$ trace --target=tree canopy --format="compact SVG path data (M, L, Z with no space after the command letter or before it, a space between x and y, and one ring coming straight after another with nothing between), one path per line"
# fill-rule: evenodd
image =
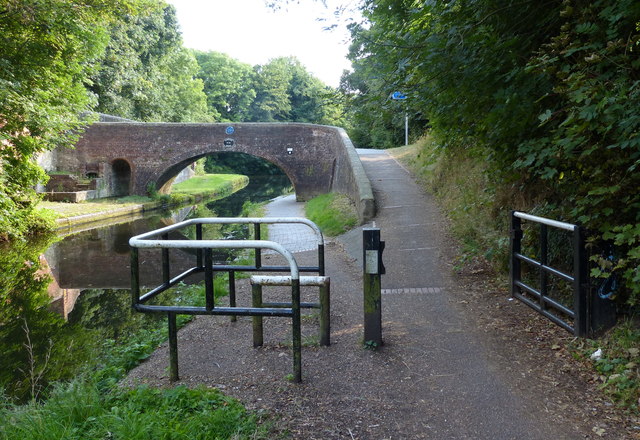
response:
M89 89L97 99L96 111L141 121L187 122L208 121L212 119L206 106L206 96L203 90L203 81L196 77L199 71L197 61L190 51L183 47L174 7L161 3L157 3L142 14L126 14L109 28L109 42L103 55L98 61L99 69L90 79Z

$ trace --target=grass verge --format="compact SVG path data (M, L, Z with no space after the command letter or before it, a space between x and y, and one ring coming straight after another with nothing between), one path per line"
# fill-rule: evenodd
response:
M239 402L223 395L217 390L202 387L191 389L181 386L170 389L155 389L143 386L132 389L114 388L105 393L89 381L79 379L69 384L59 384L45 403L34 402L21 406L4 405L0 410L0 439L63 439L67 440L102 439L252 439L267 438L263 429L257 428L258 417L246 411Z
M337 236L355 227L358 223L358 218L356 210L353 204L347 196L337 193L330 193L321 195L307 202L305 206L306 217L318 225L325 235L330 236Z
M584 363L587 367L593 369L592 381L599 384L599 388L616 404L638 414L640 403L640 330L637 323L627 319L605 334L602 338L595 340L584 339L573 341L573 354L575 358Z

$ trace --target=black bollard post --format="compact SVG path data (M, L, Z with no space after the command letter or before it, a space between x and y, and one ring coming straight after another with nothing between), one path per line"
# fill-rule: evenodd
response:
M384 242L380 241L380 228L363 228L363 282L364 304L364 343L366 348L377 348L383 344L382 338L381 293L381 276L385 271L382 261L382 254L384 247Z

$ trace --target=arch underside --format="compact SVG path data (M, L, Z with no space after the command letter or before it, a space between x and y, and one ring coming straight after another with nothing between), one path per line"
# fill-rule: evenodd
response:
M262 151L250 151L238 149L231 151L227 149L212 148L206 151L191 152L184 152L173 159L165 161L170 164L163 170L159 170L150 176L149 180L144 185L145 189L149 184L154 184L156 188L167 190L171 181L186 167L198 160L211 154L220 153L230 154L239 153L247 154L261 159L271 163L277 167L288 177L292 184L298 200L303 201L314 197L319 194L329 192L332 180L333 169L335 160L328 162L313 160L303 162L296 158L292 158L287 153L283 160L275 154L260 154Z

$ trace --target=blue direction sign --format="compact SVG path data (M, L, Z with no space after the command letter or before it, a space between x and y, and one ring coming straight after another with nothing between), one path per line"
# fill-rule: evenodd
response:
M401 92L397 91L392 93L391 98L395 100L403 100L408 99L406 98L408 97Z
M234 127L232 126L228 126L225 131L226 133L226 134L230 135L234 133L235 131Z

